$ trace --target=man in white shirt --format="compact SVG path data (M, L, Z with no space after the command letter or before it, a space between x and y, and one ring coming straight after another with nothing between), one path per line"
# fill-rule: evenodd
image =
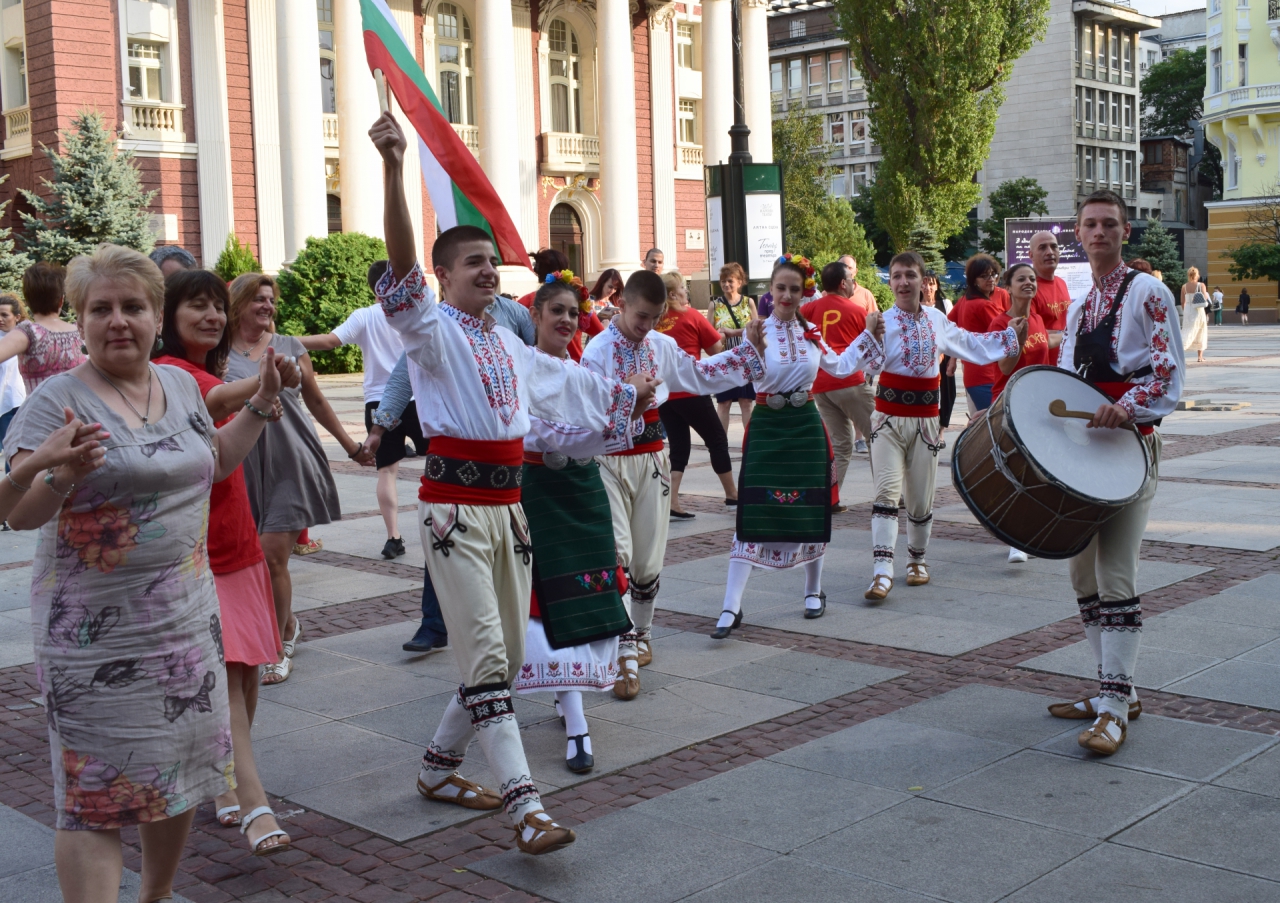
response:
M371 432L374 426L372 416L379 406L391 374L404 349L400 337L388 324L380 304L375 302L354 312L330 333L299 338L308 351L326 351L353 344L360 348L363 362L363 388L366 432ZM398 504L397 481L399 463L406 455L406 442L412 442L418 456L426 453L426 444L412 399L398 425L385 433L375 452L377 475L376 497L386 530L387 538L381 553L383 558L390 560L405 554L406 549L398 527ZM372 289L387 270L387 261L381 259L368 269L368 282Z

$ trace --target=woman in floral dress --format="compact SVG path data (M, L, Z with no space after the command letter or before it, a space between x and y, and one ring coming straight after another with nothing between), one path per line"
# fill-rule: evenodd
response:
M74 307L89 360L70 371L51 378L23 405L6 439L16 472L29 454L66 423L66 409L103 425L105 454L97 469L88 455L79 475L50 472L26 485L9 521L15 529L39 529L31 596L36 672L47 711L57 814L55 856L63 898L70 903L106 903L117 899L122 863L119 829L138 825L143 849L141 903L167 898L196 807L235 784L218 601L206 553L210 489L236 469L262 430L281 386L273 355L263 355L260 390L225 428L214 430L195 379L178 369L148 363L159 334L164 284L156 266L136 251L108 245L72 261L67 271L67 296Z

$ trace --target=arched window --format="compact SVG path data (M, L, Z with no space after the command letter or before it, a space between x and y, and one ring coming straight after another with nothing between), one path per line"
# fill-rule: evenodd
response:
M335 67L333 9L333 0L317 0L317 14L319 33L319 43L322 101L322 112L328 114L336 114Z
M580 133L582 129L581 102L580 45L576 34L562 19L553 19L549 29L549 79L551 96L552 128L553 132Z
M580 274L584 273L583 260L583 232L577 212L569 204L559 203L551 210L549 220L550 246L566 255L572 271Z
M440 3L436 15L436 31L439 68L439 98L449 123L475 125L473 51L471 27L465 15L453 3Z

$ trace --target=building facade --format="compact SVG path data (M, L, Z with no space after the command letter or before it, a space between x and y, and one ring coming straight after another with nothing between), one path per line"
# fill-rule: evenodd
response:
M71 6L54 0L5 0L0 13L0 95L5 123L0 200L16 198L18 188L38 189L51 169L39 146L55 147L75 112L97 109L134 155L147 188L156 190L152 221L159 243L182 244L210 266L232 233L249 244L269 272L293 258L308 238L340 230L382 235L381 164L365 133L379 112L375 88L364 57L358 0L83 0ZM693 274L705 268L705 206L702 165L728 159L732 106L729 0L688 3L611 0L387 0L458 135L478 158L529 248L559 246L588 277L609 266L633 271L648 247L661 247L668 265ZM771 161L766 5L758 0L742 3L747 118L755 160ZM425 256L437 231L411 140L406 167L414 225ZM17 232L19 199L5 214ZM512 284L529 277L513 270Z
M1166 59L1178 50L1194 51L1207 45L1207 7L1160 15L1160 25L1143 32L1141 38L1144 46L1154 50L1154 58L1144 53L1140 68L1142 75L1149 66Z
M1276 308L1277 285L1270 280L1233 283L1223 253L1240 241L1240 229L1249 208L1280 194L1280 56L1280 2L1276 0L1240 0L1235 4L1211 0L1208 10L1208 42L1206 91L1202 121L1207 137L1222 151L1223 171L1223 200L1209 204L1209 273L1206 282L1221 285L1232 293L1247 286L1256 308Z

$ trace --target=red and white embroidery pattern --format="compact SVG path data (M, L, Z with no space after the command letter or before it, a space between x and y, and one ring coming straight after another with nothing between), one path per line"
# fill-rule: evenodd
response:
M745 560L758 567L769 569L787 569L823 557L826 543L801 543L775 544L739 541L735 538L731 551L731 560Z
M520 409L514 363L496 332L485 332L483 320L466 313L443 301L440 305L441 312L453 318L461 328L470 345L485 394L491 408L497 412L504 425L509 426Z
M808 363L810 343L804 336L804 329L797 320L781 321L771 315L766 324L773 331L769 338L777 353L780 364Z
M753 381L764 376L764 367L753 345L746 343L731 349L729 361L716 362L711 359L698 360L694 367L704 376L710 378L732 374L739 375L745 381Z
M380 301L384 314L389 317L397 313L415 308L424 301L426 287L425 276L420 266L415 265L408 275L397 286L392 268L387 268L375 287L375 295Z
M936 336L929 318L921 312L913 315L895 306L888 313L892 319L888 322L896 327L901 339L902 351L901 365L904 371L918 377L926 376L935 366L938 356Z

